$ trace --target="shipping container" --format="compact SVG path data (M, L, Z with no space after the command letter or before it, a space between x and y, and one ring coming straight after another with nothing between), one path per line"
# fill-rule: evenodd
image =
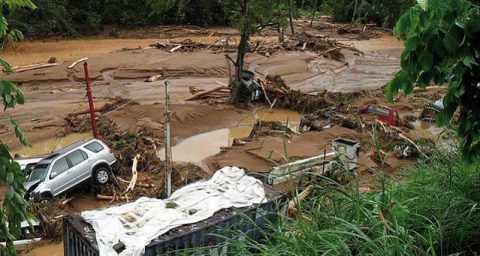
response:
M271 189L266 189L268 201L261 204L248 207L238 208L230 208L219 211L209 218L199 222L178 227L173 229L153 240L145 248L145 256L162 255L177 255L194 254L225 255L229 254L227 241L233 241L230 239L244 239L249 238L260 242L270 230L270 223L275 222L280 213L284 212L285 200L286 196ZM94 229L79 214L64 217L64 255L69 256L99 256L99 252Z

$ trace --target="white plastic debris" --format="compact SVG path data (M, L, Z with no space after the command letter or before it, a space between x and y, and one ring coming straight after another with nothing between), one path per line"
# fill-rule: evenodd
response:
M234 207L244 207L261 203L266 200L263 185L258 179L245 175L243 170L236 167L226 167L217 171L210 180L197 182L186 186L174 192L170 198L162 200L143 197L134 202L98 211L85 211L80 215L95 229L100 256L121 255L143 255L145 247L152 240L176 227L201 221L214 215L218 210ZM119 242L125 244L125 250L118 254L112 247Z

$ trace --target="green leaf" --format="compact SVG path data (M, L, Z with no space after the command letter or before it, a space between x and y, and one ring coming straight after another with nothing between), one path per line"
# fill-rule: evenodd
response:
M12 69L8 62L4 61L5 60L0 59L0 67L7 72L12 72Z
M425 11L427 11L428 7L428 0L417 0L418 5Z
M412 52L416 50L419 42L419 38L417 37L410 37L412 38L407 38L407 40L405 42L405 52Z
M443 40L443 44L449 53L454 53L458 48L460 44L460 42L453 33L448 33Z
M474 65L478 65L478 63L476 62L474 57L472 56L467 56L462 60L464 61L462 61L465 66L469 68L472 68L472 64Z
M6 182L9 186L10 185L14 182L14 174L12 172L8 172L6 178Z
M432 67L433 63L433 56L431 52L426 49L422 51L420 55L419 60L421 66L424 71L427 71Z
M9 186L6 193L5 199L9 201L13 199L15 191L14 190L12 186Z
M402 37L407 31L411 24L410 19L410 12L412 11L410 11L408 12L402 16L396 24L393 30L395 36L398 37Z

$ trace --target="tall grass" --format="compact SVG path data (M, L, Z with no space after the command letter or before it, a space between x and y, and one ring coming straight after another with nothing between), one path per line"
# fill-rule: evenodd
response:
M444 153L438 152L426 162L420 162L416 167L405 170L405 178L402 182L381 180L381 190L375 193L359 193L358 176L355 183L347 186L328 181L316 187L315 194L298 206L301 218L292 219L284 216L276 223L272 224L272 231L265 243L246 239L233 241L230 247L238 254L283 255L448 255L453 254L472 255L480 249L480 210L478 204L480 197L479 171L480 163L468 166L463 163L457 153Z

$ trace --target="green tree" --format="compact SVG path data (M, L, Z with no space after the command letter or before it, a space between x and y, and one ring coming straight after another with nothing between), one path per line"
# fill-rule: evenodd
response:
M403 13L413 5L415 0L323 0L322 7L323 11L332 15L333 20L339 22L351 22L349 21L364 23L375 23L377 26L392 27Z
M30 215L28 212L28 204L23 197L24 193L23 183L25 180L25 176L16 162L14 162L8 149L7 145L0 140L0 183L7 186L4 202L0 209L0 237L6 241L6 245L3 251L0 251L0 255L15 255L13 242L17 236L21 234L21 221L30 220ZM23 38L23 34L19 31L14 29L9 29L8 23L5 17L5 12L9 12L19 8L27 7L28 8L35 8L34 4L28 0L0 0L0 52L2 52L5 44L19 40ZM0 78L0 94L3 100L4 112L9 108L13 108L18 104L24 104L24 97L22 91L12 83L6 80ZM12 119L12 123L17 137L23 145L28 146L29 144L24 134L17 121ZM5 61L0 58L0 68L5 72L11 72L11 66Z
M438 123L444 125L449 123L455 112L459 112L459 121L457 132L461 140L459 146L463 154L464 159L471 162L480 156L480 46L480 8L475 4L466 0L417 0L418 4L412 8L401 17L394 29L394 35L405 39L405 49L401 56L401 69L386 87L386 93L388 101L392 101L394 96L401 90L406 94L412 93L414 85L423 88L433 83L440 85L448 84L448 94L443 98L444 109L438 114Z
M229 84L232 88L232 93L231 102L234 104L239 104L239 91L245 57L248 50L248 42L251 35L268 26L277 26L280 33L280 40L283 40L283 29L287 24L287 20L289 12L287 11L289 0L231 0L227 2L227 8L232 11L233 23L237 24L240 34L240 41L238 47L236 62L234 60L235 70L235 75L233 81Z

